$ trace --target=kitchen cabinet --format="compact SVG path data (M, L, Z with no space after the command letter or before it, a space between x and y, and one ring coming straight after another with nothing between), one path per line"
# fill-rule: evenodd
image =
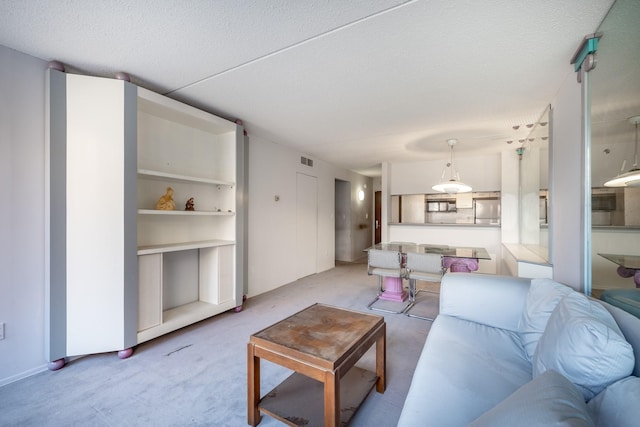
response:
M55 70L47 70L47 153L48 265L47 302L47 357L51 362L75 355L112 351L127 355L135 345L222 312L242 306L244 282L244 148L243 130L239 125L124 81L63 73ZM171 187L176 210L156 210L156 202ZM195 200L195 211L184 210L189 198Z

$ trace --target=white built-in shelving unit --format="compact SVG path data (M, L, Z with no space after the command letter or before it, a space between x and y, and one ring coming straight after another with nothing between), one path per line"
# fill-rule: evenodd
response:
M48 357L52 361L73 355L128 349L140 343L242 305L244 276L243 240L244 142L243 129L237 124L124 81L68 74L48 70L48 165L48 257L49 269L47 293ZM175 210L156 210L156 203L170 186L173 190ZM196 210L185 211L185 202L193 196Z

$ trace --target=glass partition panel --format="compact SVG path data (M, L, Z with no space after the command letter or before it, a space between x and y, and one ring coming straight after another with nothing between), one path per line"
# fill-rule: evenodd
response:
M597 31L602 32L597 51L597 67L590 72L591 94L591 159L592 205L591 260L592 294L597 297L604 290L615 288L635 288L632 265L624 265L611 260L628 260L640 256L640 187L609 187L604 184L620 174L634 168L637 161L635 138L635 118L640 116L640 2L636 0L617 0Z
M521 142L521 151L517 151L519 155L519 228L520 243L545 260L549 260L548 228L549 158L550 110L548 106L538 121L532 127L526 141Z

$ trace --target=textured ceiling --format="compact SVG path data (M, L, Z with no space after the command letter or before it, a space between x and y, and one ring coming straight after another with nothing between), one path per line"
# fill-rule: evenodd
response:
M291 147L309 156L375 176L381 162L447 158L446 139L457 138L456 155L512 149L505 141L522 139L528 130L525 125L514 131L513 126L536 122L569 74L573 74L569 61L584 36L595 31L614 0L454 0L329 0L325 1L275 0L109 1L67 0L5 0L0 3L0 44L46 60L60 60L73 72L111 77L121 70L132 75L132 82L232 119L242 119L249 134Z

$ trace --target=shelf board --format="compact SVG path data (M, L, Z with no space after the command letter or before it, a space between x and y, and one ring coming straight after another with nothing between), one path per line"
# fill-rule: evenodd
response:
M231 187L235 185L235 183L230 181L226 181L207 178L176 174L153 170L145 169L139 169L137 174L141 177L144 177L152 179L167 180L183 182L196 183L212 185L227 186Z
M289 425L302 425L297 423L291 424L292 420L306 421L305 425L324 425L324 385L320 382L295 372L283 382L262 398L259 405L259 410ZM348 425L355 412L375 385L378 377L372 372L353 366L340 381L340 426Z
M172 244L152 245L139 246L137 250L137 255L145 255L169 252L173 252L196 249L223 246L234 245L236 241L224 240L208 240L204 241L199 241L176 243Z
M200 301L196 301L163 311L162 322L163 323L138 332L137 337L138 344L192 324L229 310L235 307L235 302L231 300L218 304L213 304Z
M142 209L138 209L138 214L143 215L175 215L198 216L232 216L236 214L234 212L222 211L195 211L173 210Z

